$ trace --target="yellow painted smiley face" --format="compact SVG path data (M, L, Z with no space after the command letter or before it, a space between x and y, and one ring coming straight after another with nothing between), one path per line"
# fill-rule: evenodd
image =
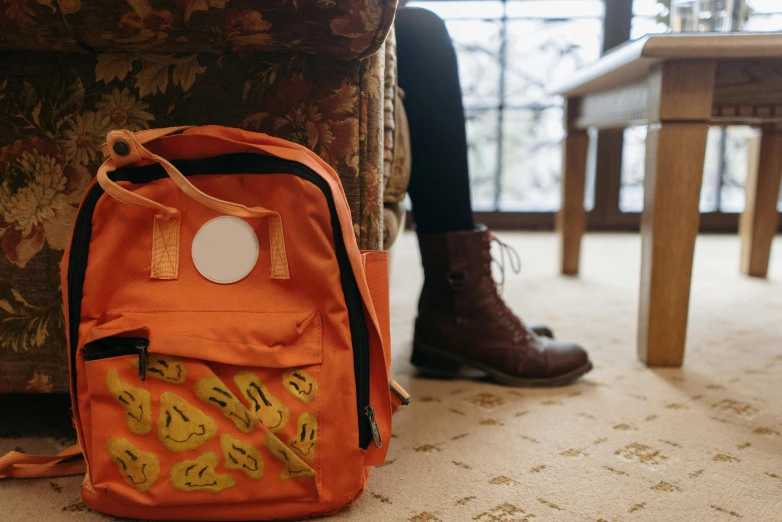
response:
M304 413L298 418L297 429L297 434L290 442L291 447L306 459L310 461L314 459L317 442L317 432L318 428L317 417L311 413Z
M236 481L229 475L217 475L216 470L219 463L219 456L213 452L206 452L195 459L176 463L172 468L170 474L170 482L176 488L183 491L206 491L217 494L224 489L236 486Z
M131 432L141 435L149 433L152 425L151 416L152 409L150 392L145 389L134 386L124 381L120 378L117 370L113 368L108 370L107 375L107 384L110 394L113 396L126 412L127 424Z
M225 468L233 470L240 470L252 479L257 480L261 479L264 471L264 463L261 451L249 443L236 438L229 434L225 433L220 437L221 448L223 452L225 463Z
M197 448L215 436L217 431L217 423L211 418L176 394L169 392L164 392L160 398L160 411L157 424L159 440L170 450L177 452L192 450Z
M146 366L146 374L152 377L169 383L180 384L184 383L187 378L187 369L183 363L171 357L157 354L150 354L147 359ZM134 368L138 368L139 363L138 358L134 358L131 363Z
M280 475L281 479L286 480L292 478L313 478L315 474L311 467L300 458L275 435L269 432L264 440L264 445L271 454L283 463L284 467Z
M140 450L132 445L127 439L119 437L111 437L107 443L107 450L115 463L124 481L138 491L146 493L156 481L160 472L160 464L156 454Z
M225 385L218 377L213 375L199 380L195 386L194 390L197 396L205 403L220 410L224 416L231 420L239 430L245 433L251 433L255 428L259 421L228 389Z
M318 390L318 385L314 378L308 373L299 369L295 369L284 372L282 376L282 382L284 387L296 397L301 400L306 404L310 404L314 399Z
M242 371L233 378L250 405L250 409L268 430L274 432L281 430L287 425L290 414L288 407L272 394L256 374L248 371Z

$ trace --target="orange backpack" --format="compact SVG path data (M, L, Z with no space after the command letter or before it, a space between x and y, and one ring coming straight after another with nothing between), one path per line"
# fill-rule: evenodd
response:
M71 241L61 265L71 378L72 406L79 444L54 458L12 453L0 458L0 477L41 477L85 472L81 495L90 508L113 515L144 519L257 520L302 518L332 514L361 496L371 468L383 463L390 439L392 411L409 400L405 391L389 380L390 356L387 251L358 251L348 205L338 176L325 162L304 147L265 135L215 126L110 132L103 150L106 160L82 201ZM195 236L205 224L227 215L252 226L259 247L257 261L246 277L226 285L207 278L190 254Z

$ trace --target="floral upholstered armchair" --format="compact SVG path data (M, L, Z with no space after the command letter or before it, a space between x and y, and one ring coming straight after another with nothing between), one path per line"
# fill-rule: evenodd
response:
M285 138L307 146L332 165L340 175L351 207L355 232L361 249L388 247L400 225L395 223L409 172L404 134L398 110L393 37L389 38L396 6L396 0L117 0L98 2L75 0L0 0L0 325L0 392L64 392L69 389L58 268L82 194L101 162L100 147L108 130L122 128L133 130L187 124L236 126ZM384 230L383 186L391 186L387 226Z

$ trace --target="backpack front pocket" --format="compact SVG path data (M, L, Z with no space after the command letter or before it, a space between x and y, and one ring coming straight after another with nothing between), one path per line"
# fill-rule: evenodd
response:
M90 420L85 440L92 487L114 497L145 505L177 505L219 502L318 501L321 485L319 446L321 347L321 318L317 312L267 313L227 312L168 312L164 313L122 313L122 325L134 325L126 331L117 333L111 322L95 328L81 352L88 385L89 401L79 409L88 408Z

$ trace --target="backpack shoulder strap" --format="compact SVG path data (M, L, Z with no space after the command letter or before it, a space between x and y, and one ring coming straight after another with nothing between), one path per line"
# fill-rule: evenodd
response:
M84 474L86 470L86 465L79 445L75 444L57 455L44 456L40 455L29 455L14 451L9 452L0 458L0 479L7 478L34 478L53 477Z

